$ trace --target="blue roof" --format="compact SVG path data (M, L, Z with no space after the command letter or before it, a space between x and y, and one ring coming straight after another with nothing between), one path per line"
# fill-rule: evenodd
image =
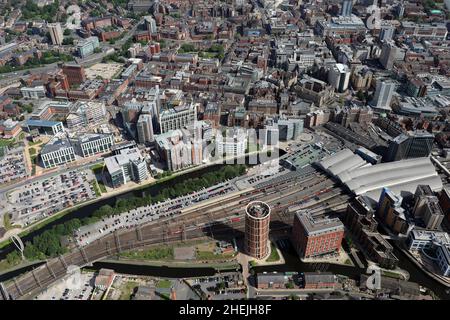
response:
M55 121L41 120L30 119L26 121L26 125L29 126L34 126L47 127L51 127L58 124L62 124L63 123L59 121Z

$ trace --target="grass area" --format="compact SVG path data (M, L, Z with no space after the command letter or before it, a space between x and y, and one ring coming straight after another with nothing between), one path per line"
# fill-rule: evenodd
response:
M29 151L30 156L32 156L36 155L36 149L32 147L28 149Z
M161 279L163 280L159 280L156 286L158 288L168 288L168 289L172 287L172 283L171 281L166 279Z
M32 156L30 152L30 160L32 165L32 170L31 174L33 177L36 173L37 158L37 154L33 154Z
M169 295L165 293L162 293L160 294L162 299L166 300L170 300L170 296Z
M101 192L99 186L97 182L93 182L92 185L95 193L97 197L101 196Z
M214 252L208 251L197 251L196 254L197 260L211 260L226 259L234 257L232 253L220 254L215 254Z
M280 257L277 250L276 246L272 243L271 244L271 252L269 256L266 260L266 262L274 262L280 260Z
M124 252L119 255L119 257L122 257L127 259L148 260L173 259L174 255L173 251L173 247L156 247L158 248L153 248L145 250L133 251Z
M200 52L199 55L202 58L210 59L215 58L219 55L217 53L207 52Z
M97 181L98 186L101 192L102 193L106 193L107 191L106 187L103 183L102 181Z
M384 276L397 279L404 280L405 280L403 275L399 273L389 271L385 270L382 270L381 272L383 276Z
M352 265L352 261L348 258L347 258L344 263L344 264L348 265Z
M92 168L90 168L93 172L95 174L101 173L105 165L104 163L99 163L97 164L90 167Z
M9 261L5 259L0 261L0 271L5 271L10 269L20 264L20 260L10 261Z
M29 147L30 146L33 146L41 144L43 142L40 140L38 140L34 142L28 142Z
M127 281L125 285L120 288L121 292L121 294L119 300L130 300L133 293L134 293L134 289L140 284L137 282L131 281Z
M16 228L20 228L19 226L15 225L14 225L11 223L9 214L4 214L4 226L6 230L10 230Z
M0 147L5 146L9 147L10 146L15 142L14 138L10 138L12 139L0 139Z

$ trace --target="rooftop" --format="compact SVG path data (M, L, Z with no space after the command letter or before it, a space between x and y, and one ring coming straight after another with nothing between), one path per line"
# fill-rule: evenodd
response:
M255 202L251 202L247 205L246 212L250 217L258 219L262 219L270 215L270 208L266 203L259 201L253 201Z

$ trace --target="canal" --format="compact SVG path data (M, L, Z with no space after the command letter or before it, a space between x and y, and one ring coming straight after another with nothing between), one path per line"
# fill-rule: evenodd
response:
M252 267L256 273L269 272L286 272L290 271L303 272L330 272L334 274L346 276L354 280L359 281L360 275L366 272L366 269L357 267L355 261L352 263L356 266L348 265L340 265L325 263L305 263L301 261L288 241L278 242L278 246L285 260L285 264L279 265ZM153 266L145 265L108 262L99 261L86 268L90 270L99 270L102 268L114 269L117 273L136 275L173 278L185 278L207 276L211 276L215 274L216 270L210 267L200 268L186 268L162 266ZM410 276L409 281L415 282L424 287L431 289L441 300L450 300L450 296L446 287L430 277L413 263L409 259L404 253L394 247L394 253L400 259L399 267L409 272ZM39 263L34 265L29 266L0 275L0 283L9 280L38 266L43 263ZM361 260L367 265L365 259L359 255ZM231 269L227 271L235 271L235 269ZM221 270L222 273L227 270Z
M75 218L82 219L90 216L98 209L104 205L109 205L113 207L118 200L133 197L155 196L162 191L161 190L175 186L175 185L188 179L196 178L200 177L209 172L213 171L217 171L228 164L215 164L173 177L169 180L161 182L123 193L119 195L99 200L90 204L76 208L57 219L36 230L29 233L20 239L24 242L31 241L34 237L39 235L57 225L68 221ZM5 259L7 254L17 249L13 244L10 244L0 249L0 260ZM249 163L249 157L245 156L245 163L250 166L254 165L254 163ZM278 148L278 155L282 157L286 152ZM259 164L259 156L257 160ZM252 161L255 159L252 156ZM241 163L238 160L237 163Z

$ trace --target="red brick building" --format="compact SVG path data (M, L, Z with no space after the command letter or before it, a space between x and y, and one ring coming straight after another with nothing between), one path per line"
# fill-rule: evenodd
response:
M308 212L298 211L294 217L294 221L292 235L292 242L295 249L301 258L306 258L324 255L327 254L338 253L340 250L342 240L344 233L344 226L340 220L336 218L333 219L312 217Z
M70 86L79 85L85 81L86 81L86 76L85 71L83 66L75 64L64 64L62 67L63 74L66 75Z

